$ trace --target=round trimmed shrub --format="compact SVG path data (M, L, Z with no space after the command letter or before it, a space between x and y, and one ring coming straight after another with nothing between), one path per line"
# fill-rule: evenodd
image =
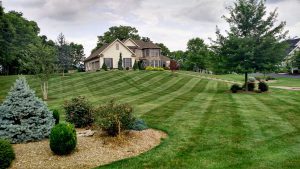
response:
M4 169L8 168L11 164L11 163L15 158L15 154L11 145L10 142L2 139L0 139L0 169Z
M238 85L240 84L233 84L230 89L232 92L232 93L236 93L240 90L243 89Z
M269 90L268 84L264 82L260 82L258 86L258 87L261 92L265 92Z
M248 87L248 91L254 91L255 87L255 83L248 83L250 82L247 83ZM243 89L245 89L245 83L243 86Z
M64 109L66 113L66 121L74 124L76 128L77 127L84 127L88 126L92 124L93 120L92 114L93 108L89 101L84 97L83 96L79 96L75 98L73 98L69 101L66 101L64 105Z
M70 153L75 149L77 142L76 131L73 125L69 123L61 123L52 128L50 135L50 147L53 152L58 155L65 155Z
M53 111L53 116L55 120L55 124L59 124L60 119L60 115L58 111L58 110L55 109L51 111Z

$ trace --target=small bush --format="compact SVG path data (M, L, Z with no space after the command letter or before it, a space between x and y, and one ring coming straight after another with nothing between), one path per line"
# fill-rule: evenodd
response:
M258 89L262 92L265 92L269 90L268 84L264 82L260 82L258 85Z
M126 70L129 70L131 68L127 67L126 66Z
M9 141L8 141L1 139L0 140L0 169L4 169L8 168L11 164L11 163L15 158L15 154L13 149Z
M255 83L248 83L250 82L247 83L248 87L248 91L254 91L255 87ZM243 88L244 90L246 88L244 83Z
M114 100L111 100L108 104L98 107L94 113L94 117L96 126L97 126L105 131L110 135L112 136L116 136L120 134L120 132L129 129L131 129L135 121L135 119L133 116L133 109L130 105L126 104L116 104Z
M146 70L151 71L164 71L164 68L158 67L147 66L146 69Z
M153 71L154 68L150 66L148 66L144 69L148 71Z
M75 129L73 125L69 123L61 123L52 128L50 135L50 147L52 151L56 154L61 155L65 155L70 153L75 149L77 142L76 130Z
M108 71L108 68L106 64L104 63L103 62L102 68L103 70Z
M134 123L131 128L131 130L141 131L147 129L148 129L148 127L145 122L141 119L136 119Z
M59 110L52 110L54 119L55 119L55 124L59 124L60 119L60 115L58 111Z
M243 89L238 85L240 84L233 84L230 89L232 92L232 93L236 93L240 90Z
M138 64L135 60L133 67L133 69L135 72L138 68Z
M82 96L78 96L80 97L73 98L69 101L66 101L64 105L64 107L66 114L66 121L75 124L75 127L85 127L89 125L93 122L92 114L93 108L89 101L84 97Z

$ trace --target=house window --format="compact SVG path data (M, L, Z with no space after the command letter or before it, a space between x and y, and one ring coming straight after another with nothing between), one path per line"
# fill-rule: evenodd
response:
M104 58L104 62L107 66L109 68L113 68L113 59L111 58Z
M117 42L116 46L116 50L119 50L119 44Z
M132 66L132 59L130 58L123 58L123 64L125 68L129 67L130 69Z

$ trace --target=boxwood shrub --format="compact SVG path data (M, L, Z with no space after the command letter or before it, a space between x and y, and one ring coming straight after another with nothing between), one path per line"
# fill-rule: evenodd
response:
M0 140L0 169L4 169L8 168L11 164L11 163L15 158L15 154L13 149L9 141L1 139Z
M259 82L258 87L258 89L262 92L267 92L269 89L268 84L264 82Z
M62 124L57 124L56 126L52 128L50 135L50 147L53 152L58 155L65 155L70 153L75 149L77 142L76 131L73 125L69 123L60 123Z

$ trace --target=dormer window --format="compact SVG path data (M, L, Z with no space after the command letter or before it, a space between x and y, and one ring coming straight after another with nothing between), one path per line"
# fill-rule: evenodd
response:
M119 50L119 44L117 42L116 46L116 50Z

